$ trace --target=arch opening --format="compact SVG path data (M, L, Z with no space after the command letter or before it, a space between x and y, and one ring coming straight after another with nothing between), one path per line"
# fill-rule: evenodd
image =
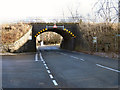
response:
M59 34L55 32L50 31L42 33L36 37L36 47L45 46L55 46L60 47L60 45L62 41L63 37Z
M53 28L49 29L45 28L45 29L40 30L36 33L34 37L35 37L37 41L37 37L38 37L42 36L45 37L45 36L42 35L46 35L44 33L48 32L52 32L56 33L60 36L62 37L60 41L57 37L54 43L50 43L53 44L57 44L57 42L59 42L59 44L60 48L64 49L68 49L68 47L71 51L73 48L73 44L72 44L74 39L76 38L76 37L71 31L67 29L63 29L63 30L57 28ZM46 44L48 43L41 41L43 40L39 40L39 46L43 45L43 43ZM48 39L47 37L46 39ZM42 39L43 38L41 38L41 39ZM45 39L46 38L44 38L44 39ZM59 41L57 41L57 40L58 40ZM37 47L37 44L36 45Z
M76 37L73 32L67 29L66 28L62 30L62 29L55 28L51 28L51 29L46 28L41 30L40 30L36 33L34 37L36 37L40 34L44 32L50 31L55 32L61 35L62 37L67 38L67 36L74 38L76 38Z

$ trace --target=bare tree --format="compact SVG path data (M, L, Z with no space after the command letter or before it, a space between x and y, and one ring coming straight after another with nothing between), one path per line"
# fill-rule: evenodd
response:
M120 21L120 0L119 0L118 5L119 13L118 17L119 19L119 23Z
M73 10L68 7L68 9L70 13L71 17L68 18L71 19L72 22L79 22L83 20L81 19L85 18L79 13L79 9L80 5L79 3L78 6Z
M93 9L96 9L96 15L94 16L96 16L103 19L104 22L106 22L106 24L111 22L115 23L114 22L118 20L118 14L119 14L117 5L117 1L115 0L99 0L94 4Z

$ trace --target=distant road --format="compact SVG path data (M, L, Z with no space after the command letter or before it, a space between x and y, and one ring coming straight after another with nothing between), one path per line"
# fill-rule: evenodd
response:
M58 47L52 46L42 46L44 47L40 47L37 53L31 54L22 55L12 56L4 56L2 57L3 63L3 88L118 88L118 73L120 73L120 72L118 69L118 61L116 60L106 58L93 55L90 55L82 53L68 51L59 49Z

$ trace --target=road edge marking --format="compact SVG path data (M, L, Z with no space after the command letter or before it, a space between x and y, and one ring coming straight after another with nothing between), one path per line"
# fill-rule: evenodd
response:
M95 64L98 66L109 70L117 72L120 72L120 71L115 69L111 68L98 64Z

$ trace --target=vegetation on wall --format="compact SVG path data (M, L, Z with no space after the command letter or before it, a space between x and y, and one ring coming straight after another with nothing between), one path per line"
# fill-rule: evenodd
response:
M6 44L13 43L17 40L21 38L23 35L24 37L24 34L28 32L28 30L32 27L30 25L22 23L18 23L16 24L8 24L2 25L1 32L2 35L1 40L2 44Z
M96 51L95 50L100 51L107 52L105 51L110 51L117 52L118 50L118 36L117 38L118 30L118 24L114 23L115 24L112 24L108 23L110 24L100 23L81 23L79 25L80 31L81 31L83 36L87 41L89 43L89 47L90 46L92 51ZM97 43L93 43L93 37L97 37ZM96 46L97 44L97 48L96 50Z

